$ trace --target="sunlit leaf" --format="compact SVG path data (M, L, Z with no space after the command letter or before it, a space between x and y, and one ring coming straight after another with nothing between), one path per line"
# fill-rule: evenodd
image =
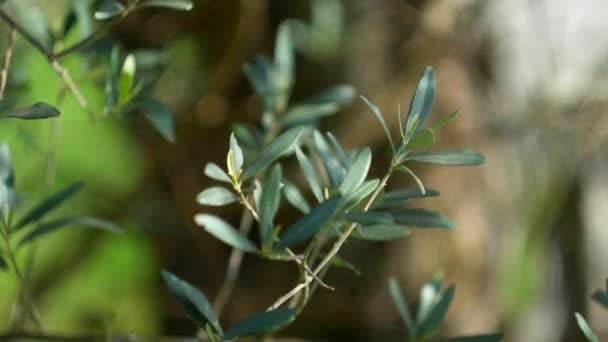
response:
M66 217L44 223L37 226L20 240L19 245L22 245L30 242L44 235L65 227L76 226L81 226L87 228L95 228L114 233L121 233L122 231L119 226L111 222L99 218L91 217L81 216L79 217Z
M38 102L33 105L29 107L10 111L2 113L0 113L0 118L16 118L29 120L56 117L60 115L60 113L58 109L46 103Z
M229 145L230 145L231 156L232 160L229 161L229 165L230 165L233 171L231 172L236 172L242 168L244 161L244 156L241 148L234 133L232 133L230 137L230 141Z
M405 326L408 330L410 336L416 336L416 327L413 322L411 314L404 296L402 291L396 278L390 278L389 283L389 293L397 311Z
M180 279L172 273L163 270L161 273L163 280L175 298L186 312L190 318L197 322L202 328L208 323L217 333L222 334L223 332L217 317L205 295L190 284Z
M443 281L443 276L440 274L435 274L431 280L431 281L425 283L420 290L419 296L418 307L416 318L417 327L426 321L438 301L439 301L441 294L440 292L442 287Z
M428 316L425 320L419 322L417 331L420 335L424 336L436 331L443 320L447 312L453 298L455 290L455 286L450 286L442 293L440 298L433 307Z
M310 207L306 200L298 188L292 183L284 179L283 182L282 192L288 202L301 212L305 214L310 211Z
M162 7L172 9L185 11L189 11L193 8L193 4L192 0L144 0L146 1L140 2L139 6L144 7Z
M299 147L296 147L296 156L305 178L309 186L317 201L322 202L323 200L323 195L320 183L316 173L314 167L310 161L307 157L301 150Z
M372 158L371 149L367 147L360 151L350 167L349 168L339 189L340 193L346 198L349 199L354 192L359 188L367 176L371 164Z
M372 111L372 112L380 123L383 129L388 140L394 155L396 152L395 145L392 138L390 131L384 119L384 116L380 109L369 101L368 99L363 96L360 96L361 98Z
M279 329L285 326L294 320L296 315L296 311L291 309L281 308L274 310L266 311L254 314L238 322L228 330L224 336L226 340L234 339L238 337L259 335Z
M285 248L311 238L317 232L332 218L340 200L339 196L328 199L328 200L315 207L307 214L302 217L296 222L287 228L277 244L277 248Z
M409 236L411 233L408 229L403 226L399 225L389 224L378 224L374 225L358 226L353 233L352 237L358 239L362 240L375 241L391 241L401 239Z
M431 112L435 97L435 90L436 84L433 70L430 66L425 69L420 78L414 95L411 101L405 128L404 131L406 135L410 132L416 132L422 128Z
M280 165L276 164L265 176L262 183L262 191L258 205L258 212L260 219L259 230L260 236L260 240L264 246L270 246L272 242L274 224L274 220L280 203L281 195L280 189L282 177L282 171Z
M198 226L203 226L205 230L218 239L230 246L245 252L254 253L258 253L258 249L254 244L239 233L236 229L226 222L219 218L208 214L198 214L193 218Z
M125 10L124 5L120 1L116 0L101 0L100 4L94 14L94 18L98 20L106 20L114 18L121 15Z
M19 229L27 225L40 219L49 212L56 208L77 192L84 186L84 182L76 182L44 199L37 205L29 211L19 220L15 226L15 229Z
M204 170L204 174L209 177L215 180L228 183L232 183L230 178L217 164L213 163L207 163Z
M575 315L577 323L579 327L589 342L599 342L599 340L585 319L580 313L576 312Z
M118 98L118 105L126 104L129 100L133 98L134 94L133 95L135 81L136 65L136 60L134 54L129 54L125 59L122 66L120 74Z
M230 191L222 187L212 187L205 190L198 194L196 199L198 203L202 205L215 206L221 206L232 203L239 199Z
M291 152L298 143L300 137L304 131L304 127L296 127L286 131L278 137L271 143L262 150L256 160L255 160L243 171L242 179L245 180L255 175L263 170L276 160L285 155Z
M479 165L483 163L485 159L482 155L474 151L460 149L462 150L450 150L434 152L424 152L411 154L406 157L405 160L446 165L462 166L473 165Z

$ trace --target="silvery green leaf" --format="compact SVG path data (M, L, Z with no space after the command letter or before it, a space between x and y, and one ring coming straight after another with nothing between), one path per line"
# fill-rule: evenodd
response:
M196 224L204 227L205 230L218 239L230 246L245 252L254 253L258 253L259 251L256 246L242 235L236 229L226 222L219 218L208 214L197 214L194 218Z
M197 195L197 202L202 205L213 206L221 206L232 203L239 199L230 191L222 187L212 187L207 189L206 189Z

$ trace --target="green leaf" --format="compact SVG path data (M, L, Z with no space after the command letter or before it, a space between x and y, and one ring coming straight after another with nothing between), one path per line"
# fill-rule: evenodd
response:
M109 57L107 72L104 90L105 97L104 112L107 114L113 112L118 101L119 95L119 84L121 71L122 55L121 48L117 45L112 47Z
M5 270L8 268L8 265L3 256L1 252L0 255L0 269Z
M292 183L284 179L283 182L282 192L288 202L301 212L304 214L308 213L310 211L310 207L306 200L298 188Z
M48 51L49 53L53 46L53 35L48 21L40 7L35 5L31 1L17 0L10 0L9 3L14 13L14 18L20 25L28 33Z
M444 228L451 229L455 228L455 224L445 215L437 212L423 209L405 208L407 209L399 209L386 211L391 214L395 223L408 226L427 228Z
M345 198L350 199L352 195L361 185L367 176L371 164L372 158L371 149L367 146L358 153L354 161L348 170L340 187L339 190Z
M286 131L278 137L271 143L265 147L253 163L246 168L241 178L245 180L255 175L263 170L276 160L285 155L291 152L298 143L300 137L304 131L304 127L296 127Z
M193 8L193 4L192 0L147 0L140 3L139 6L144 7L161 7L178 10L185 11L189 11Z
M417 326L418 327L427 320L436 304L439 300L441 296L440 291L442 286L443 280L443 276L439 273L434 275L432 279L428 282L424 284L420 290L419 296L418 307L416 318Z
M277 248L284 248L306 240L310 238L320 230L332 218L340 200L340 196L336 196L331 198L315 207L307 214L302 217L296 222L287 228L277 244Z
M258 57L255 63L247 63L243 65L243 71L253 88L256 94L263 99L267 98L270 91L270 75L272 72L272 65L263 57ZM265 105L266 108L266 102Z
M39 225L21 239L19 243L20 246L30 242L39 237L55 231L61 228L71 226L79 226L102 229L103 230L114 233L122 233L121 227L111 222L99 218L82 216L80 217L66 217L44 223Z
M345 151L342 146L338 141L336 137L330 132L326 132L327 137L328 137L333 149L338 156L340 160L342 165L347 168L348 167L349 167L351 163L353 158L349 157Z
M455 286L451 286L443 292L440 298L436 303L427 318L418 325L418 334L422 336L428 335L435 331L443 320L447 312L453 298L455 290Z
M383 129L391 147L394 156L396 153L396 149L389 129L384 119L384 116L380 109L369 101L368 99L361 95L361 98L371 110L378 120L382 126Z
M409 336L416 336L416 328L413 322L412 317L402 291L396 278L391 277L389 281L389 293L397 311L405 326L408 330Z
M15 226L16 231L17 230L27 225L40 219L49 212L57 207L77 192L84 186L84 182L76 182L44 199L37 205L22 217Z
M599 342L599 340L585 319L580 313L576 312L575 315L578 326L586 337L589 342Z
M437 130L445 126L446 125L456 117L459 113L456 111L454 112L453 112L447 116L435 122L431 127L432 130Z
M608 292L604 290L598 289L592 295L592 299L593 299L604 307L604 308L608 308Z
M271 171L265 175L262 185L262 191L258 205L258 212L260 220L259 230L260 240L263 246L271 246L273 241L274 220L280 203L281 195L280 189L282 177L282 172L279 163L273 167Z
M98 20L106 20L114 18L121 15L125 11L125 7L120 1L116 0L101 0L101 2L94 14L94 18Z
M226 222L219 218L208 214L197 214L194 218L196 224L204 227L205 230L218 239L230 246L245 252L254 253L258 253L259 251L256 246L237 231L236 229Z
M421 149L430 147L435 144L435 132L431 129L427 128L419 131L415 136L407 145L407 149Z
M208 323L218 334L223 334L223 332L216 315L204 294L190 284L180 279L170 272L163 270L161 273L163 280L175 298L186 312L190 318L197 322L202 328Z
M373 179L364 182L352 195L350 199L349 199L347 203L348 209L352 209L358 205L366 198L371 194L372 194L379 184L379 179Z
M499 333L494 334L474 335L470 336L454 337L442 340L444 342L498 342L502 340L503 334Z
M278 28L274 53L275 70L273 82L274 82L275 90L280 94L286 96L293 83L294 50L290 24L289 21L284 21ZM281 111L281 106L279 106L279 111Z
M29 107L15 110L3 113L0 114L0 118L16 118L28 120L49 118L61 115L58 109L48 104L42 102L38 102L33 105Z
M325 139L321 133L315 130L313 133L313 140L317 149L320 154L324 164L327 175L332 186L339 186L342 182L345 176L346 171L341 165L338 159L332 154L328 145Z
M210 178L214 179L215 180L228 183L232 183L231 179L230 178L217 164L213 163L207 163L204 170L204 174Z
M323 202L323 195L320 183L314 168L312 164L305 154L301 150L299 147L296 147L296 156L305 178L314 195L318 202Z
M436 84L433 70L429 65L423 72L420 78L414 95L411 101L405 128L404 131L406 135L410 132L416 132L421 129L431 112L435 97L435 90Z
M15 184L15 176L12 164L9 146L5 143L1 143L0 146L0 214L5 215L2 211L6 208L12 208L16 199Z
M391 241L401 239L409 236L411 233L408 229L403 226L399 225L389 224L380 224L376 225L372 225L360 226L356 228L352 237L361 240L376 241Z
M118 104L119 106L125 104L136 95L137 92L135 88L134 90L136 67L137 69L135 56L133 54L129 54L125 59L121 68L119 85Z
M362 274L360 270L355 266L351 263L338 255L335 255L331 260L331 265L334 266L347 269L351 271L356 275L359 276Z
M224 339L228 340L235 339L239 337L260 335L266 333L282 328L294 320L296 315L296 311L291 309L279 308L279 309L262 312L254 314L238 322L228 330L224 336Z
M166 141L173 143L175 142L175 123L172 114L166 106L158 101L151 98L144 98L140 99L137 99L132 102L132 105L137 107L143 109L143 115L161 135Z
M386 224L393 224L394 220L393 216L387 212L381 212L367 211L369 212L357 213L349 213L344 216L348 221L358 223L363 225Z
M315 121L327 116L335 114L344 106L352 101L356 91L354 87L350 85L339 85L327 89L322 92L295 105L289 108L282 120L283 125L287 126L306 122Z
M439 196L440 192L436 190L427 188L424 189L424 193L418 188L413 189L404 189L385 193L378 202L373 205L372 208L375 209L389 208L397 206L401 206L407 203L411 199L415 198L432 197Z
M479 165L483 163L485 159L482 155L474 151L461 149L459 150L450 150L435 152L422 152L408 155L404 160L409 160L427 163L458 166Z
M206 189L197 195L197 202L202 205L213 206L221 206L232 203L238 200L238 199L233 193L226 189L222 187L214 187Z
M234 133L232 133L230 137L230 147L231 159L229 162L230 168L232 168L233 172L238 172L242 167L244 162L244 158L242 150Z

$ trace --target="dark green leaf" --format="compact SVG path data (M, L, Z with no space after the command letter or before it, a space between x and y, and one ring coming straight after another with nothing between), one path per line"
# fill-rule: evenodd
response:
M355 275L359 276L361 275L361 271L355 266L351 263L338 255L335 255L331 260L331 265L341 268L344 268L349 270L356 274Z
M575 313L576 320L579 327L588 340L590 342L599 342L599 340L585 319L579 312Z
M404 131L406 135L410 132L415 132L421 129L431 112L435 97L435 90L436 84L433 69L429 66L424 71L419 81L414 95L411 101L405 128ZM413 127L416 121L418 122L417 126Z
M325 139L321 133L315 130L313 133L313 139L316 147L321 156L327 175L332 186L339 186L342 182L344 178L346 171L341 165L338 159L332 154L328 145Z
M185 11L189 11L193 8L193 4L192 0L147 0L140 3L139 6L146 7L161 7Z
M30 120L37 119L41 119L60 116L59 110L52 106L48 104L42 102L38 102L30 107L15 110L7 112L0 114L0 118L16 118Z
M232 203L238 200L238 199L233 193L226 189L222 187L214 187L206 189L197 195L197 202L202 205L213 206L221 206Z
M597 302L601 304L604 308L608 308L608 292L604 290L598 289L593 293L592 298Z
M454 112L453 112L447 116L435 122L431 127L432 130L437 130L445 126L446 125L455 118L458 114L458 112L456 111Z
M435 331L443 320L447 312L453 298L455 290L455 286L451 286L443 292L440 298L436 303L432 309L432 310L426 319L418 324L418 332L421 336L425 336Z
M0 252L0 269L5 270L8 268L8 265L5 260L2 254Z
M255 175L263 170L276 160L286 154L290 153L298 143L300 137L304 131L304 127L296 127L286 131L278 137L266 147L262 151L253 163L246 168L241 178L245 180Z
M132 105L137 107L143 109L143 114L150 122L155 129L169 142L175 142L175 125L173 116L166 106L156 100L149 98L143 98L132 101Z
M57 207L77 192L84 186L84 182L76 182L57 192L41 201L41 202L23 216L18 222L15 227L15 229L19 229L27 225L40 219L49 212Z
M369 211L362 213L349 213L345 215L346 219L351 222L355 222L363 225L386 224L391 224L395 223L392 214L387 212L379 212Z
M425 189L424 193L418 188L413 189L404 189L385 193L377 203L372 206L373 209L388 208L397 206L401 206L407 203L411 199L415 198L430 197L438 196L440 195L439 191L432 189Z
M403 226L391 224L380 224L374 225L360 226L356 228L352 237L361 240L376 241L391 241L401 239L410 236L410 231Z
M394 143L389 129L384 119L384 115L383 114L379 108L373 104L363 96L360 96L361 98L372 111L375 116L380 123L383 129L391 147L394 155L395 154L396 154L395 144Z
M94 14L94 18L98 20L107 20L116 17L120 15L124 12L125 8L121 2L117 0L101 0L101 2Z
M44 223L37 226L20 240L19 245L23 245L32 241L39 237L55 231L61 228L71 226L79 226L96 228L115 233L121 233L122 231L120 227L114 223L93 217L81 216L83 217L66 217Z
M230 178L217 164L213 163L207 163L204 170L204 174L210 178L214 179L215 180L223 182L230 183L232 182Z
M259 230L260 236L260 240L264 246L270 246L273 241L274 220L280 203L281 195L280 189L282 177L282 173L280 165L276 164L269 173L266 174L263 180L262 187L262 191L258 205L258 212L260 220Z
M340 199L340 195L329 199L315 207L307 214L305 215L296 222L287 228L277 244L277 248L284 248L308 239L321 229L332 217L337 208Z
M197 225L203 226L205 230L218 239L222 241L230 246L245 252L253 253L257 253L259 252L256 246L237 231L236 229L226 222L219 218L208 214L197 214L194 219Z
M279 309L267 311L254 314L238 322L226 332L223 339L231 340L239 337L259 335L279 329L285 326L294 320L296 315L296 310L281 308Z
M194 320L202 327L209 323L216 333L222 334L223 332L216 315L204 294L190 284L180 279L173 274L167 271L162 271L161 274L164 281L170 291L186 312L190 318Z
M470 336L454 337L442 340L444 342L498 342L503 339L501 338L504 336L500 333L495 334L475 335Z
M107 68L107 72L104 91L105 95L105 101L104 110L105 114L113 112L115 107L118 102L119 94L119 85L122 61L122 55L120 47L117 45L112 47L110 54Z
M416 328L413 322L411 314L406 301L403 295L403 292L400 287L398 281L392 277L389 281L389 292L393 303L406 328L407 328L410 336L416 336Z
M243 69L244 73L254 89L257 95L264 99L266 98L270 91L270 75L272 72L272 65L263 57L258 57L255 63L248 63L244 64Z
M301 123L318 120L326 116L332 115L336 113L345 105L351 102L355 94L355 88L349 85L340 85L325 90L319 94L293 106L288 110L282 120L283 125L292 125L297 123Z
M313 165L299 147L296 147L296 156L302 170L305 178L318 202L323 202L323 196L322 189Z
M292 183L284 179L283 182L282 192L288 202L301 212L305 214L310 211L310 207L306 200L298 188Z
M422 152L408 155L404 160L409 160L427 163L430 163L446 165L462 166L471 165L479 165L484 162L485 158L477 152L469 150L445 150L447 151L429 152Z
M367 176L371 164L372 158L371 149L367 147L360 151L350 167L349 168L339 189L340 193L347 199L350 199L352 194L359 188Z
M392 210L387 212L391 214L394 220L394 223L409 226L425 228L444 228L451 229L455 228L454 223L446 216L440 213L423 209L411 209L407 208L407 209Z
M421 149L430 147L435 144L435 132L431 129L428 128L420 130L415 136L407 145L407 149Z

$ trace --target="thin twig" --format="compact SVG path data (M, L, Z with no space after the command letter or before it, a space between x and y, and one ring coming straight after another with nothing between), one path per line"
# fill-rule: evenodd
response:
M16 30L13 24L11 28L8 36L6 49L3 60L2 70L0 73L0 100L2 100L4 95L8 77L8 72L12 55L14 43L16 35Z
M84 110L88 112L88 105L86 100L73 80L70 75L67 69L66 69L56 60L51 60L51 64L53 68L59 75L64 81L71 93L72 93L79 104Z

